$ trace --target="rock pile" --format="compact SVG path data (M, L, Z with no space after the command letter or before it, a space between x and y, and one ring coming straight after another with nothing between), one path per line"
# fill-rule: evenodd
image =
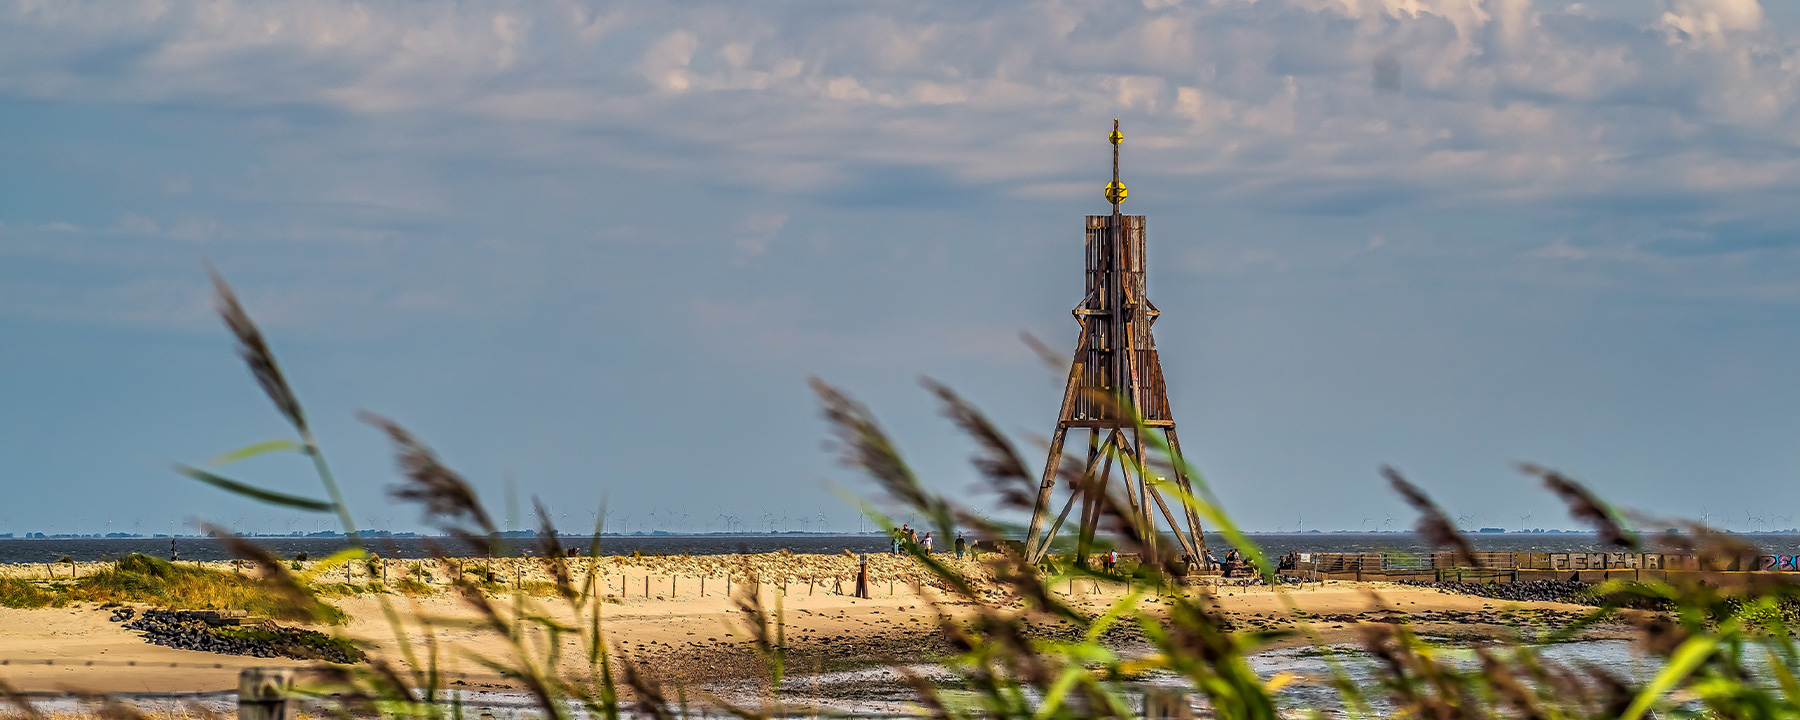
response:
M1512 583L1427 582L1407 583L1408 584L1434 588L1453 593L1511 601L1543 601L1594 605L1594 599L1590 591L1593 586L1588 583L1569 580L1532 580Z
M222 616L218 612L150 609L123 626L127 629L140 631L147 642L179 649L267 658L282 657L342 663L356 663L366 659L362 652L347 642L315 631L284 627L265 622L243 626L241 619ZM122 614L115 610L113 621L129 619L132 613L128 609Z

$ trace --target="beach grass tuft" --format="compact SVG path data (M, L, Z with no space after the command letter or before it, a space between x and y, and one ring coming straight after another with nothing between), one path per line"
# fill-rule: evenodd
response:
M43 584L17 579L0 579L0 606L15 608L36 608L66 605L72 603L133 603L173 609L235 611L253 616L283 619L315 619L296 615L291 602L259 578L211 568L178 564L152 556L132 554L115 561L112 565L70 583ZM321 606L316 619L336 625L347 620L345 614L335 607Z
M63 596L29 581L11 578L0 578L0 606L9 608L32 609L64 605L67 601Z

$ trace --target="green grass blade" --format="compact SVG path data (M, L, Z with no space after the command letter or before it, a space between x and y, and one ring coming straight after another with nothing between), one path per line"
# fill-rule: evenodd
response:
M299 442L288 439L276 439L246 446L220 455L208 461L209 466L218 467L271 452L283 451L304 452L304 448Z
M1061 708L1064 699L1080 678L1088 671L1078 663L1065 668L1050 688L1034 716L1034 720L1047 720Z
M176 465L177 471L189 477L219 488L266 503L314 512L331 512L337 508L333 503L276 492L253 486L185 465Z
M1620 720L1639 720L1656 700L1671 690L1684 678L1700 666L1718 646L1719 638L1711 635L1695 635L1684 642L1670 657L1669 661L1657 674L1650 683L1643 688L1622 716Z

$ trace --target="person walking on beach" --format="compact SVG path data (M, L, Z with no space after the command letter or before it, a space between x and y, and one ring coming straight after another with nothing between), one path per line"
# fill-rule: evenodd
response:
M926 532L921 542L922 548L925 553L929 554L933 552L933 540L931 532Z
M967 544L963 533L959 531L954 544L954 548L957 559L963 559Z
M1118 556L1116 549L1109 551L1103 558L1103 564L1105 572L1114 572L1116 568Z

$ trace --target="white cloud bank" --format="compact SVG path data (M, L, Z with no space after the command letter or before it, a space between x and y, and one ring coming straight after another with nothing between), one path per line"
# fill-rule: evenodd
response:
M1408 200L1456 203L1666 192L1733 194L1789 186L1795 179L1792 162L1756 148L1796 146L1794 82L1800 66L1794 29L1773 27L1755 0L1683 0L1610 9L1519 0L1320 0L1115 3L1057 0L978 7L965 3L602 3L365 5L360 3L15 2L0 10L0 92L23 97L111 102L186 103L249 109L313 106L356 115L451 118L478 125L529 124L536 140L503 142L492 152L632 165L683 162L725 181L807 191L828 187L863 165L928 166L959 180L1028 193L1071 180L1105 118L1124 115L1141 171L1227 178L1245 195L1287 193L1295 183L1350 183L1375 177L1407 192ZM647 145L688 148L684 160L617 142L620 134L656 139ZM1400 92L1380 92L1373 81L1377 62L1391 63Z

